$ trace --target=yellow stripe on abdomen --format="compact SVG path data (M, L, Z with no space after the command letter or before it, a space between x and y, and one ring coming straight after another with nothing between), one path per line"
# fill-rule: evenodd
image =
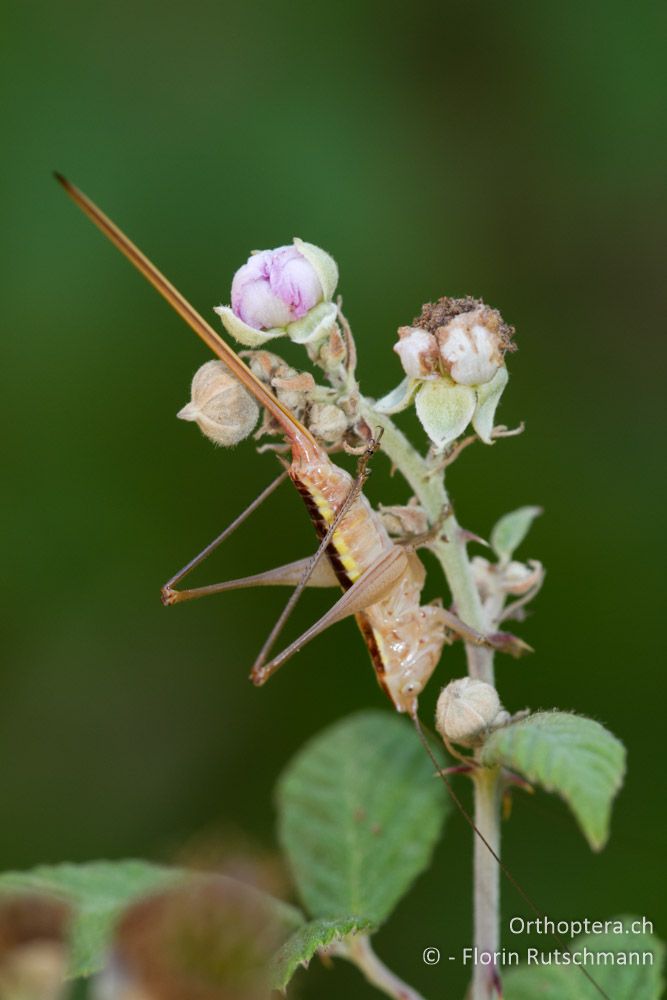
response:
M361 576L361 569L351 552L343 534L337 528L332 535L331 543L338 554L341 563L352 584ZM335 513L324 494L311 484L309 491L319 514L327 528L331 526L335 518Z

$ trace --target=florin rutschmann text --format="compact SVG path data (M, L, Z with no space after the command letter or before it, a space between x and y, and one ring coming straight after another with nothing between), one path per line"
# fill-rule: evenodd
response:
M594 950L584 946L575 950L569 951L556 950L544 953L540 949L528 947L523 960L524 964L546 966L554 965L565 966L653 966L655 954L648 950L643 951L631 950L626 951ZM491 966L495 967L518 966L522 960L519 952L504 948L496 951L485 951L475 947L465 947L462 951L462 965L467 966Z

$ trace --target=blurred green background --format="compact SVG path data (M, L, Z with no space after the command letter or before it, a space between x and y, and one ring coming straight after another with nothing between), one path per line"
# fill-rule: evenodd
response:
M217 453L192 427L175 421L193 372L208 357L191 333L69 203L49 175L59 168L102 204L201 309L228 301L231 276L252 248L284 244L295 234L328 248L339 261L345 306L358 338L363 389L378 396L399 381L394 331L440 294L482 296L516 325L519 348L499 416L508 425L527 420L524 437L466 452L448 477L461 521L484 536L500 514L526 502L546 507L522 553L545 561L548 582L521 634L538 649L534 658L499 663L499 686L507 707L570 707L601 720L628 744L630 773L615 810L611 845L593 857L562 804L543 795L517 797L505 835L506 860L541 907L557 918L603 918L626 910L650 917L664 935L663 852L666 808L659 761L665 702L662 623L664 481L661 454L664 407L663 239L665 232L664 5L591 2L257 4L223 2L94 4L70 1L5 4L3 37L2 296L4 365L5 652L0 680L0 867L132 855L167 860L216 837L274 849L274 778L307 737L356 708L385 705L353 623L345 623L306 650L263 690L254 690L245 677L285 597L281 592L242 592L165 611L158 600L159 585L222 528L270 480L275 462L246 445ZM433 865L378 937L377 950L426 995L461 995L467 975L460 967L422 965L424 946L455 950L470 942L469 830L454 816ZM245 574L312 549L312 533L298 498L287 487L204 569L201 582ZM304 998L373 995L352 968L315 965L300 981ZM407 496L378 459L370 491L376 501ZM303 628L322 607L322 595L306 596L293 626ZM457 648L442 660L440 682L464 672ZM524 909L509 886L503 899L506 918ZM431 594L443 588L432 565ZM423 700L430 715L437 684Z

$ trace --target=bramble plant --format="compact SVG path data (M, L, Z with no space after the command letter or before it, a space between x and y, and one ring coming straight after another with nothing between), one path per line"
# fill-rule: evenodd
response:
M335 294L338 274L330 255L298 239L291 246L253 254L233 279L231 305L217 308L225 328L245 349L242 354L259 385L278 399L278 409L262 409L261 450L284 451L285 420L305 429L337 474L346 475L326 457L345 452L360 456L360 472L337 507L321 515L319 557L291 565L291 574L240 581L319 585L341 583L346 591L325 626L348 614L358 615L379 678L395 707L414 721L419 733L394 710L364 711L341 720L306 744L278 779L278 835L303 909L297 909L221 875L193 875L136 861L59 866L0 876L0 930L21 901L24 949L32 941L31 961L9 965L0 954L0 972L23 998L62 997L62 956L66 953L70 977L93 976L93 995L100 1000L214 1000L260 1000L276 989L289 992L292 976L317 954L348 960L382 993L397 1000L420 1000L420 994L397 977L374 952L371 939L428 864L452 808L442 782L471 780L474 792L474 962L469 996L473 999L548 997L557 1000L603 996L617 1000L656 1000L661 993L663 945L623 917L600 935L562 942L550 965L528 964L500 977L500 825L503 794L517 784L540 787L565 799L593 851L607 843L612 802L624 779L624 746L598 722L561 710L509 713L495 687L494 653L523 654L529 647L504 629L509 621L521 622L545 578L541 562L514 558L540 509L529 505L500 517L487 544L460 526L446 490L446 470L473 441L491 444L521 431L495 424L495 413L508 381L506 354L514 349L513 331L496 311L474 298L445 298L424 306L412 325L400 328L396 350L406 377L378 402L363 396L356 377L356 343ZM194 376L191 401L178 413L218 444L233 445L252 434L260 415L257 390L222 361L209 361ZM359 512L367 460L378 447L404 479L411 493L404 504L368 509L369 524L386 542L380 571L373 565L359 571L340 538ZM424 734L417 717L417 697L436 666L443 645L460 638L465 644L468 676L448 681L437 700L436 736ZM425 572L415 552L429 548L442 568L448 597L407 613L402 601L414 580L418 599ZM413 405L429 441L425 454L414 448L392 418ZM311 371L299 371L273 352L281 336L305 347ZM71 196L122 249L122 237L77 190L63 182ZM228 588L229 584L176 592L183 571L162 591L167 603ZM267 645L253 675L260 684L284 659L283 653L266 666ZM37 963L35 945L46 939L52 961ZM586 950L592 969L572 968L572 957ZM44 907L55 900L59 906L44 935ZM377 618L379 605L392 607L395 621ZM138 265L169 299L145 261ZM633 951L644 960L627 963L630 928ZM468 556L469 544L482 545L485 555ZM295 652L320 626L287 649ZM383 649L394 643L395 662ZM439 674L447 677L447 656Z

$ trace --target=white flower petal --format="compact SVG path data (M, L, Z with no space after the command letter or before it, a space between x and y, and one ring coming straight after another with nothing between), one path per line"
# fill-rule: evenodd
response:
M225 329L240 343L251 348L258 348L270 341L286 334L286 330L282 328L276 328L269 330L258 330L245 324L228 306L218 306L213 309L220 317Z
M438 334L441 356L453 380L459 384L472 385L485 384L492 380L502 361L500 350L500 340L498 334L481 324L473 323L471 317L476 314L464 314L452 320Z
M296 248L312 266L316 272L321 284L325 300L331 301L337 286L339 275L336 262L330 255L320 248L295 237L292 242Z
M374 403L374 409L384 414L391 415L405 410L411 403L415 392L421 383L417 380L406 376L396 387L378 401Z
M421 385L416 397L416 412L428 436L437 448L441 449L453 441L464 431L471 419L476 406L476 393L471 387L457 385L443 379L436 382L426 382Z
M301 319L288 324L286 330L289 337L293 342L300 344L308 344L318 341L331 333L336 321L337 311L336 305L331 302L323 302L313 308Z
M398 329L399 339L392 349L398 354L405 372L408 376L425 379L437 379L440 374L438 360L438 344L436 338L426 330L415 327L402 327Z
M498 371L491 381L477 388L477 404L472 421L474 429L482 441L488 444L492 443L491 433L493 429L496 410L504 389L508 381L507 367L503 366Z

